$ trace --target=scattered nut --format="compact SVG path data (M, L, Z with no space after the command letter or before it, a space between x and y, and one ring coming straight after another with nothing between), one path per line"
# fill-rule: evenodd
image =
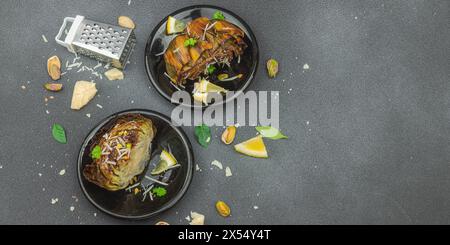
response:
M229 144L231 144L234 140L236 133L236 127L234 126L230 126L226 128L222 135L222 142L228 145Z
M105 72L105 76L109 79L107 80L122 80L124 77L124 75L122 71L116 68L114 68Z
M229 76L229 75L225 73L221 73L223 74L219 74L217 77L219 81L222 81L230 77Z
M278 71L278 62L274 59L269 59L267 62L267 69L269 77L273 78L277 75Z
M131 18L130 18L126 16L119 16L118 18L118 22L119 26L127 28L134 29L135 27L135 25Z
M61 91L63 87L63 84L59 83L45 83L44 85L45 89L49 91L56 92Z
M170 224L164 221L160 221L155 224L156 225L170 225Z
M60 79L61 75L61 70L60 72L61 64L59 59L57 56L53 56L49 58L47 62L47 68L49 76L54 80L56 80Z
M217 201L216 204L216 208L219 214L224 217L228 217L231 213L230 207L224 202L222 201Z

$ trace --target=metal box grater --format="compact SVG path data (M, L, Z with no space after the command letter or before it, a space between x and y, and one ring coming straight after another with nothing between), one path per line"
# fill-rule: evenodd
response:
M65 47L71 52L79 53L96 59L102 62L108 63L117 68L124 69L127 63L136 43L136 39L133 29L110 25L86 19L82 16L77 15L75 18L70 17L66 17L55 39L57 43ZM69 22L73 22L63 41L60 39Z

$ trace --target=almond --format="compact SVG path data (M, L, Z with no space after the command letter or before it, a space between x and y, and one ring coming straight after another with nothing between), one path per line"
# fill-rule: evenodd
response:
M60 79L61 75L61 70L60 72L61 64L59 59L57 56L53 56L49 58L47 62L47 70L49 75L53 80L57 80Z

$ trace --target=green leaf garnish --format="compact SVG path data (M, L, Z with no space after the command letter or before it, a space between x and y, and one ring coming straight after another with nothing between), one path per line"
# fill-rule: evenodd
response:
M100 158L101 156L102 151L100 146L98 145L96 145L92 150L90 155L92 159L94 159L95 160Z
M52 134L54 139L58 142L64 144L68 143L67 142L65 131L63 127L59 124L54 124L52 127Z
M225 18L222 12L220 11L216 11L213 15L212 19L217 20L224 20Z
M167 190L163 187L157 187L152 189L152 193L156 195L158 197L162 197L166 195L167 194Z
M263 137L273 139L287 139L288 137L283 134L277 129L273 127L269 126L258 126L254 128L263 136Z
M192 47L196 45L197 41L197 40L193 38L190 38L184 41L184 46L187 47L191 46Z
M217 68L213 65L209 65L207 68L207 71L210 76L216 69Z
M195 133L197 140L199 144L206 148L209 144L211 139L211 134L210 129L207 125L203 124L199 126L196 126L195 129Z

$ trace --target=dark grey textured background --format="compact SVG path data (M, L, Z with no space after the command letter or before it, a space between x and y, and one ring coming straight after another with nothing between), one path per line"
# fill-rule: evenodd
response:
M135 223L152 224L160 219L175 224L187 224L185 218L191 210L205 213L207 224L450 224L450 153L449 149L450 89L450 36L449 1L162 1L126 1L2 1L0 14L0 223L21 224L128 224L132 222L115 219L99 212L84 198L78 185L75 168L79 146L87 133L101 119L117 111L132 108L148 108L169 114L173 107L151 88L144 71L143 54L145 42L153 27L167 14L182 7L200 3L210 3L227 8L241 16L252 28L259 42L262 61L251 90L280 90L281 129L291 138L286 141L266 141L271 159L261 160L240 156L214 139L208 150L202 149L192 138L197 163L204 171L197 172L185 198L171 210L153 219ZM65 88L45 107L44 96L51 95L42 88L42 84L49 80L45 64L48 57L57 54L63 61L74 58L63 48L56 45L53 39L64 17L78 15L113 24L118 15L132 16L137 25L138 44L123 81L98 81L99 95L81 111L70 111L70 101L74 80L90 80L88 73L69 72L63 79ZM280 61L281 71L277 79L269 80L264 71L263 62L272 56ZM61 146L52 139L50 128L56 122L66 126L69 143ZM230 203L233 215L225 220L216 214L214 204L218 198ZM210 162L215 159L232 168L233 176L225 179L224 173L210 167ZM255 134L254 128L239 128L238 140L243 140ZM96 65L95 61L83 58L85 64ZM214 135L219 136L222 128L213 128ZM186 134L192 136L192 128L185 127ZM42 41L42 33L50 40L47 44ZM57 175L61 169L67 170L64 176ZM305 63L309 64L310 70L302 71ZM51 198L58 198L59 202L51 205ZM96 108L97 103L103 105L103 109Z

